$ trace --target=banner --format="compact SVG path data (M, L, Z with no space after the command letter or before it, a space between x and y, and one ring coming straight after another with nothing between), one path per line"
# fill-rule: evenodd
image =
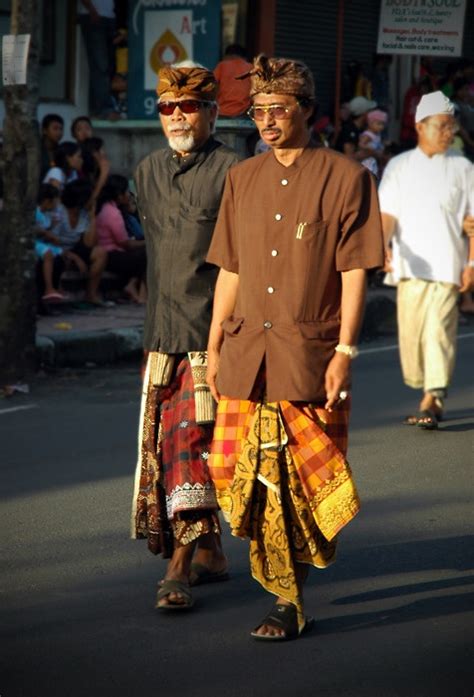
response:
M130 0L129 5L128 38L128 86L127 95L129 119L156 119L156 96L157 74L162 66L187 60L198 62L212 70L219 61L221 37L221 0Z
M462 46L466 0L381 0L381 6L377 53L420 55L453 56L460 56L462 52Z

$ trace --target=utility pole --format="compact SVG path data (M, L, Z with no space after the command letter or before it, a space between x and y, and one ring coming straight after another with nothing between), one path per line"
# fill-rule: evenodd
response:
M37 114L39 79L39 0L12 0L10 33L14 35L25 34L32 35L28 55L26 84L4 85L4 98L6 113L3 132L2 171L4 190L3 209L0 213L0 387L22 380L33 370L35 362L36 299L34 239L34 216L39 180L40 150Z

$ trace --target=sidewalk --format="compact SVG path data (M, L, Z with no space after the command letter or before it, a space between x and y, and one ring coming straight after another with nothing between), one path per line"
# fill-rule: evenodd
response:
M78 303L62 307L56 304L51 310L55 314L38 316L36 341L39 365L46 368L89 366L111 364L119 361L136 360L141 356L145 310L144 306L133 304L118 304L112 307L89 309ZM370 341L381 335L391 334L395 332L395 290L390 288L370 288L368 292L366 312L361 334L361 341Z
M142 353L143 331L145 307L134 303L118 304L112 307L86 309L82 303L63 306L56 305L51 308L52 315L40 315L37 320L37 334L36 341L39 365L45 367L71 367L109 364L124 360L138 359Z

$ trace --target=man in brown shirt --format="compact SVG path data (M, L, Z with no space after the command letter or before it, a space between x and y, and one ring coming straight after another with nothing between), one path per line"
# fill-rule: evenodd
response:
M144 228L147 251L147 308L143 346L148 355L144 379L139 441L139 459L136 472L132 520L132 537L147 538L150 551L170 559L166 573L158 591L157 608L161 610L180 610L193 606L190 585L227 578L226 560L221 548L216 496L207 465L214 419L213 401L205 382L206 346L211 316L212 296L218 269L205 259L211 239L228 168L240 158L211 135L218 111L216 105L217 84L213 74L202 66L167 66L160 71L158 87L158 112L170 147L153 152L138 165L135 175L139 209Z
M251 76L253 106L249 111L270 151L237 165L229 171L219 216L207 260L221 267L216 287L208 351L208 383L219 402L209 467L217 489L219 502L236 536L249 537L252 575L277 597L276 605L251 635L258 639L279 640L297 637L308 624L303 612L302 586L309 563L321 568L335 560L336 534L355 514L360 504L345 457L349 409L350 369L363 313L366 284L366 270L383 265L383 245L377 197L372 177L365 168L334 151L311 144L308 123L314 110L314 82L304 63L260 56L255 61Z

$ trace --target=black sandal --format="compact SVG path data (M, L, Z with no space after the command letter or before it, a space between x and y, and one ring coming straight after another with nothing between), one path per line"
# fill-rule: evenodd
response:
M160 611L180 611L192 609L194 603L189 583L168 579L164 579L159 587L155 608ZM184 601L179 603L174 602L170 602L168 596L172 593L176 593L181 595ZM160 601L168 597L167 603L160 605Z
M285 605L277 603L259 624L251 633L252 638L261 641L287 641L297 638L304 632L310 629L314 622L313 618L305 618L305 624L301 630L298 629L297 612L295 605ZM257 633L257 630L264 625L284 630L284 635L262 635Z
M435 430L438 428L439 416L434 410L429 409L427 410L423 410L420 414L420 416L416 425L421 428L425 430Z

